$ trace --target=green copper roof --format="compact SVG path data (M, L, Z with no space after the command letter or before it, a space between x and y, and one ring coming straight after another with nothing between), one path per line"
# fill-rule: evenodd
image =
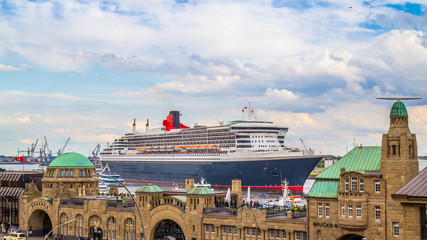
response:
M211 189L205 186L197 186L191 189L187 192L187 195L215 195L215 192Z
M390 112L390 117L393 116L408 116L407 110L403 102L398 101L393 104L393 105Z
M356 147L342 158L321 173L316 176L316 180L308 194L308 197L331 198L337 198L339 189L339 180L341 169L344 168L346 172L352 171L361 173L365 175L365 171L380 171L381 153L381 147L371 147Z
M161 193L164 191L161 188L155 185L151 184L147 184L145 185L140 187L134 192L137 193Z
M177 199L185 203L186 203L186 199L187 197L186 196L178 195L173 195L175 196L170 196Z
M48 201L52 201L52 198L48 197L38 197L38 198Z
M332 198L338 198L339 182L338 180L316 180L307 196L309 197L313 197Z
M346 172L351 171L357 171L363 173L362 171L370 170L371 171L376 171L380 170L381 154L381 147L366 146L364 147L356 147L342 158L328 168L324 171L316 176L316 179L339 179L341 169L344 168Z
M72 153L66 153L61 155L57 157L50 163L48 167L62 167L81 168L94 167L93 163L86 157L78 153L70 152Z

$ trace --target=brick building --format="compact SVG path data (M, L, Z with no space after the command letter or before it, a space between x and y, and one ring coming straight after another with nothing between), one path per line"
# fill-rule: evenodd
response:
M242 204L241 180L233 180L231 189L232 205L236 208L226 208L218 207L220 198L224 197L224 193L216 193L209 188L201 186L194 186L194 179L186 179L186 191L165 191L154 185L148 184L141 187L136 190L135 202L131 201L127 202L118 201L116 197L98 195L98 179L94 177L95 167L86 157L77 153L66 153L54 159L48 167L42 181L42 192L33 184L27 184L26 190L19 201L23 210L19 213L21 230L31 230L34 235L44 235L53 229L55 235L64 235L67 239L90 238L131 240L138 239L163 239L167 236L171 236L177 239L307 239L307 227L305 214L300 214L254 209L240 208ZM60 225L69 221L73 221L68 224Z
M37 235L44 235L51 230L57 235L62 234L68 239L99 237L103 239L133 240L138 239L173 239L241 239L251 240L280 239L295 240L318 239L351 240L426 239L427 169L418 174L417 147L416 136L409 131L406 107L399 101L394 103L390 113L390 127L387 133L383 135L381 147L357 147L318 176L307 198L307 213L280 212L246 208L242 207L241 180L233 180L231 192L233 208L223 208L218 206L220 195L205 187L194 187L194 180L187 178L185 191L164 191L160 188L150 184L140 187L136 192L135 201L121 202L114 197L98 195L98 179L94 177L95 169L92 163L85 157L76 153L63 154L51 162L42 180L42 192L33 184L27 184L25 192L20 199L21 210L19 214L21 230L30 230Z
M372 240L377 239L425 239L425 222L427 198L427 182L423 172L418 175L417 143L415 134L410 133L408 125L408 114L405 106L402 102L398 101L393 104L390 114L390 127L387 134L383 134L381 147L369 147L361 146L354 149L333 165L317 176L314 184L308 196L308 228L310 239L338 239L342 240L353 239L359 240L366 239ZM398 190L406 184L410 185L412 189L421 187L425 190L418 191L416 197L411 195L410 187ZM417 186L409 181L415 177L420 179Z

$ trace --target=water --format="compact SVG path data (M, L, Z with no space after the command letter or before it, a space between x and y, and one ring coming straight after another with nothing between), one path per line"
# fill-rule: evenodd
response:
M0 163L0 168L6 169L8 171L35 171L39 170L40 165L38 164L31 163L26 164L16 163L2 163L1 165Z

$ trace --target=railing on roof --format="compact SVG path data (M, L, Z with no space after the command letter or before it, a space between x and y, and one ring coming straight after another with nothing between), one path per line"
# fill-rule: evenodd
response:
M179 209L183 212L185 212L185 209L186 203L176 198L172 197L161 197L163 198L158 198L151 201L150 202L150 210L152 210L157 207L163 205L168 205L173 206Z
M279 210L274 210L272 211L267 211L267 218L270 217L283 216L287 216L287 212L289 211Z
M107 201L107 208L119 208L126 209L135 208L135 203L133 202L123 202L111 201Z
M217 214L224 215L237 216L238 211L237 209L223 208L204 208L203 210L203 214Z
M61 205L69 205L80 206L84 206L84 200L82 199L68 199L64 200L61 200Z

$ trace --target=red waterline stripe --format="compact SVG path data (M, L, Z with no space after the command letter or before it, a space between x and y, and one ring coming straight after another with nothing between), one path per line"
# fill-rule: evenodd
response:
M250 187L252 189L259 189L278 190L283 190L283 186L242 186L242 188L246 188ZM158 181L153 181L141 180L137 180L125 179L125 181L130 182L139 182L152 183L169 184L186 185L183 183L166 182ZM292 190L303 191L303 186L288 186L288 190ZM232 186L228 185L211 185L212 187L221 188L228 188Z

